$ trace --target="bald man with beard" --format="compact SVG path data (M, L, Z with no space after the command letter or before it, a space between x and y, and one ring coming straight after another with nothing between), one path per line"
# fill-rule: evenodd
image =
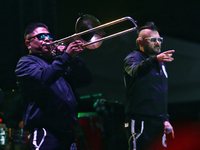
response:
M148 22L147 24L139 29L138 37L136 40L136 50L128 55L124 61L124 75L126 91L125 113L127 117L126 116L125 126L127 138L128 140L129 150L149 150L164 149L167 147L166 140L166 134L172 134L172 137L174 137L174 131L169 121L169 117L167 109L167 105L168 101L167 97L168 85L168 76L166 71L164 62L169 62L173 61L172 55L174 52L174 50L169 50L161 53L161 43L163 42L163 38L160 36L156 26L155 26L153 22Z

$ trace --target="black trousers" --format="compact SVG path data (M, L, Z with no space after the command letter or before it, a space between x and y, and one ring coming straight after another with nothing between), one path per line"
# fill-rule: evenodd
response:
M44 128L40 128L42 129L35 129L31 134L29 139L30 147L31 150L77 150L74 136L72 131L69 131L63 132L59 135L56 134L58 133L53 133Z
M129 150L161 150L166 149L166 139L164 133L164 125L162 121L153 119L151 120L144 121L139 119L135 119L135 120L128 117L127 116L125 123L125 129L128 142Z

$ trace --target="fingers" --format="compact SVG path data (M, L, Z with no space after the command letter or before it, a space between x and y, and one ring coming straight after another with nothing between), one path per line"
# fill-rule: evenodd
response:
M79 40L75 40L75 41L71 43L78 46L82 46L84 43L83 42Z
M82 46L84 43L79 40L77 40L75 41L71 43L70 43L72 48L75 50L82 50L86 48L82 47Z
M59 55L63 54L64 50L66 49L66 45L62 44L58 44L60 45L55 45L55 49L54 47L53 52L58 54Z
M176 52L174 51L176 50L169 50L167 51L166 51L160 54L160 58L162 58L158 61L161 62L170 62L174 60L174 58L172 58L172 53Z
M69 45L66 50L67 54L68 53L73 57L75 57L78 53L82 52L85 48L81 45L85 44L79 40L77 40L73 42L69 44Z
M169 134L171 133L173 139L174 137L175 139L173 127L172 129L169 133L165 128L164 133Z
M175 138L174 134L174 130L171 124L167 121L165 121L164 124L164 133L169 134L171 133L172 134L172 138Z
M170 56L172 55L160 54L158 56L157 54L157 59L159 63L164 62L170 62L174 60L175 59Z
M169 50L162 53L167 54L173 53L176 51L174 50Z
M173 61L175 59L171 57L173 55L171 54L164 54L162 58L162 60L169 62Z

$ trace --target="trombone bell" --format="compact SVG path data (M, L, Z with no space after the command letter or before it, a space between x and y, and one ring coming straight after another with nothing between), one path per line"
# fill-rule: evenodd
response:
M93 28L101 25L100 21L98 19L91 15L86 14L81 16L77 19L75 27L75 32L78 33L85 31L86 31ZM106 33L102 30L104 29L100 29L98 30L92 31L80 36L79 38L84 44L89 42L93 42L97 40L102 38L105 34ZM91 49L95 49L99 47L102 43L102 41L98 42L94 42L96 43L92 44L85 46L86 48Z

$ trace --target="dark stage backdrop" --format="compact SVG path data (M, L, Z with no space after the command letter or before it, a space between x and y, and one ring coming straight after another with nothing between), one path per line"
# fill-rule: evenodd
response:
M166 63L169 79L169 103L199 101L200 99L200 76L199 68L200 64L200 50L199 37L196 33L198 30L198 20L197 15L200 9L196 9L199 3L192 3L184 1L180 3L168 0L163 0L162 4L157 1L120 1L106 0L98 1L80 0L74 1L62 0L58 1L54 0L37 0L33 1L21 0L9 0L1 2L0 8L1 14L1 20L0 49L1 53L0 58L0 88L4 91L10 91L16 88L16 81L14 71L17 62L20 57L27 54L28 51L24 44L23 34L26 26L33 22L42 22L48 25L56 40L61 38L74 34L74 27L79 13L86 13L91 14L98 18L103 24L125 16L130 16L137 21L138 26L142 26L146 21L154 21L156 25L160 28L160 33L164 38L164 42L162 46L162 50L174 49L176 51L174 55L175 60L170 63ZM104 98L109 101L118 101L123 103L125 99L125 90L123 82L123 60L126 55L134 50L135 46L136 32L132 32L125 35L103 42L100 48L93 50L86 50L80 55L85 61L88 67L91 71L94 77L94 81L90 86L76 90L78 96L101 93ZM114 27L110 29L115 29Z

